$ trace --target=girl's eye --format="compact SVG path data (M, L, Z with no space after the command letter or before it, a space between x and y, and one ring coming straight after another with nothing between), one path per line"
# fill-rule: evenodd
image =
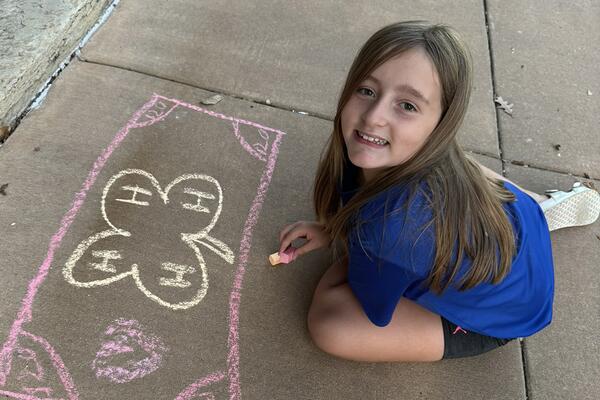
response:
M402 110L410 112L414 112L417 111L415 106L410 103L404 102L400 103L399 103Z
M365 96L373 96L374 94L374 92L370 89L363 87L357 89L357 93L358 93Z

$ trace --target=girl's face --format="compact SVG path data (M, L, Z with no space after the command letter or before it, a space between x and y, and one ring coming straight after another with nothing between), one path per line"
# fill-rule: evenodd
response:
M386 62L373 71L356 89L342 111L341 116L342 132L350 160L356 166L361 168L364 181L368 181L379 171L385 168L399 165L407 160L420 149L439 121L441 114L441 86L436 69L423 49L413 48Z

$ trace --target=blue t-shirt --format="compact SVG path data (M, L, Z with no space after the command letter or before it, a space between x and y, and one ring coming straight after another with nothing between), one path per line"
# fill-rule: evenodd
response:
M435 226L431 222L432 212L423 193L418 190L409 208L403 207L409 196L409 187L398 186L388 189L361 208L359 221L367 221L351 231L348 238L349 258L348 283L370 321L378 326L386 326L390 321L398 301L403 296L465 329L497 338L511 338L531 336L551 323L554 285L552 249L548 227L542 210L532 198L508 182L504 182L504 187L516 195L516 201L502 204L513 226L517 250L509 274L498 284L483 283L465 291L458 291L453 283L441 294L436 294L425 287L424 283L427 279L435 257ZM356 171L351 168L344 180L342 188L342 201L344 205L356 192L355 179ZM471 264L471 260L465 255L460 270L458 281ZM420 185L427 192L426 184ZM388 214L384 224L384 214Z

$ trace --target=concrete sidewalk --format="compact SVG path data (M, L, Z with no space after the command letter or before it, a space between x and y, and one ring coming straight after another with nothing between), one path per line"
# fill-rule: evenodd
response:
M308 1L214 2L123 0L75 61L58 77L42 107L27 116L0 150L0 224L6 235L0 246L0 290L3 294L0 304L0 394L10 398L129 399L259 399L596 399L600 393L600 278L597 261L600 257L600 224L552 233L556 275L555 313L552 325L537 335L474 358L428 364L347 362L323 354L311 342L304 323L314 287L331 258L326 251L312 253L292 264L274 270L266 258L277 249L279 229L292 221L313 218L310 191L318 157L330 132L337 97L347 69L359 46L379 27L395 21L420 18L449 23L465 35L475 60L475 90L460 142L484 164L530 190L568 189L574 180L593 182L600 189L600 145L597 136L600 83L600 56L593 47L600 39L600 5L564 5L557 1L525 5L517 1L373 1L368 3ZM512 117L494 107L496 95L514 104ZM201 102L217 92L225 96L218 104L206 105Z

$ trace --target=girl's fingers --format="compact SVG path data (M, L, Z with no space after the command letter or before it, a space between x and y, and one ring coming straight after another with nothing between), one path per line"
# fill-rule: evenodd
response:
M311 237L310 228L304 223L301 222L294 224L294 226L285 233L282 238L280 242L280 252L285 251L291 244L294 240L300 238L304 238L310 241Z
M281 253L286 251L295 239L301 238L305 238L306 242L294 250L293 259L328 244L324 242L325 238L321 232L320 225L303 221L300 221L284 227L280 233L280 245L279 252Z
M304 238L307 240L303 244L295 249L293 257L294 260L300 256L307 253L327 245L327 235L316 226L313 224L302 224L288 232L286 236L284 236L279 248L279 252L285 252L292 243L293 240L299 238Z
M291 224L284 227L280 233L279 236L279 241L281 242L286 234L290 231L297 225L301 222L297 222L292 224Z
M316 240L310 240L305 243L301 246L297 248L296 249L292 261L299 257L300 256L316 249L320 247L319 242L318 244Z
M280 243L280 252L284 251L291 245L292 241L296 239L306 235L301 229L296 227L297 228L293 228L286 232L282 239Z

